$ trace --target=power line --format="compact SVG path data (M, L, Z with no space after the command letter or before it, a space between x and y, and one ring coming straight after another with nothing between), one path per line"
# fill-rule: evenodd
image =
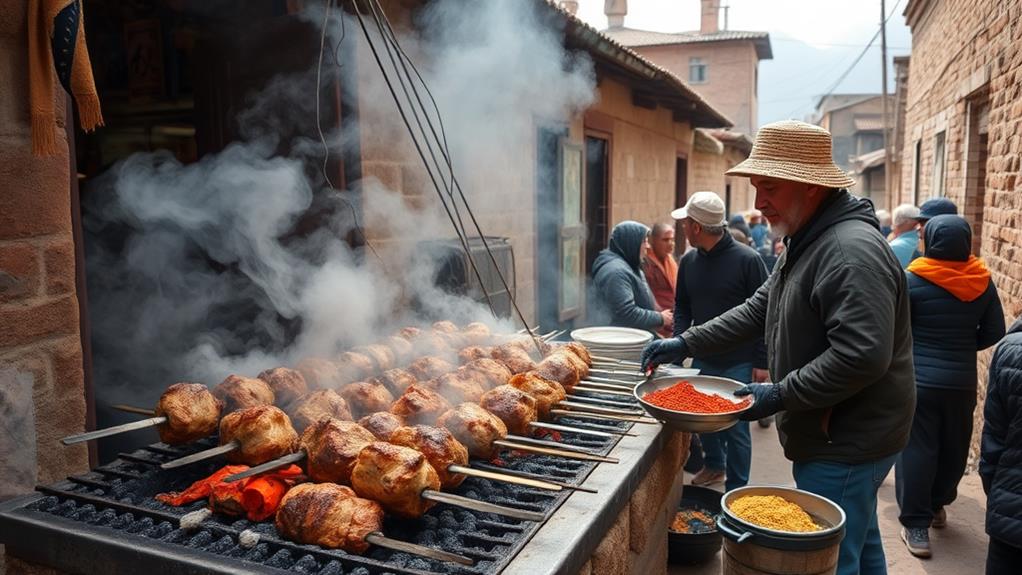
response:
M824 94L816 100L821 101L832 94L837 87L843 82L855 67L862 59L880 35L882 30L882 26L893 16L902 0L898 0L895 4L891 11L884 20L881 27L879 27L869 42L849 66L828 89ZM799 106L786 115L789 117L803 107Z

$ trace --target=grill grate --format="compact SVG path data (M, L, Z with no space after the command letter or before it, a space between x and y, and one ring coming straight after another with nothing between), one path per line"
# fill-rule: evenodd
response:
M322 575L443 574L485 575L500 573L542 525L439 504L417 521L387 517L383 531L388 537L439 548L476 559L476 566L468 567L436 561L373 546L364 556L289 542L278 536L271 520L258 523L215 515L204 521L199 529L187 532L177 528L181 515L206 507L205 500L175 508L152 499L156 493L182 490L198 479L209 475L225 463L221 459L174 470L161 470L158 464L215 445L211 438L180 448L157 443L121 457L109 464L51 486L38 488L38 493L0 505L0 539L16 554L69 571L91 573L165 572L184 573L298 573ZM454 493L486 501L540 512L550 516L572 491L551 492L469 477ZM504 468L581 485L596 463L533 455L520 456L504 452ZM617 442L617 438L603 439L565 434L561 440L607 455ZM260 542L250 549L239 545L238 535L246 529L260 534ZM565 420L566 424L588 427L591 421ZM631 424L617 423L611 425L624 431Z

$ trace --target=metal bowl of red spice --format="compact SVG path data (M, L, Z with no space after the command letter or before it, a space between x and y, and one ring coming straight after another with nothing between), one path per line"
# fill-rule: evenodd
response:
M705 433L720 431L729 428L738 422L740 414L752 406L752 397L738 398L733 396L734 391L743 387L743 383L726 378L699 375L684 377L665 377L652 379L641 383L635 387L634 394L645 411L668 427L679 431Z

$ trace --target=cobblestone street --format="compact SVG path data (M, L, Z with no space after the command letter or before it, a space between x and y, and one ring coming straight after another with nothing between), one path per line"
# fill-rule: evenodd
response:
M928 560L921 560L911 556L899 538L898 507L895 499L893 470L880 490L879 517L888 563L888 572L893 575L946 575L972 573L982 573L985 562L988 539L984 531L985 498L978 474L974 473L965 476L960 486L958 499L948 508L948 528L941 530L930 530L934 556ZM751 473L752 484L773 484L794 486L790 471L790 462L784 458L774 426L765 430L754 424L751 430L753 441L753 461ZM696 567L670 566L668 573L672 575L715 575L721 572L719 554L712 562ZM713 488L721 489L719 484ZM687 475L686 483L691 479Z

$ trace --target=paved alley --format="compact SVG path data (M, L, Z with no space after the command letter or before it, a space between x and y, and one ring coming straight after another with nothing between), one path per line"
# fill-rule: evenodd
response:
M959 497L948 509L948 528L941 530L931 530L932 559L920 560L910 555L899 537L898 509L894 489L893 471L880 489L879 516L890 575L954 575L970 573L982 573L986 557L987 537L984 531L985 498L978 474L973 473L964 477L959 489ZM765 430L754 424L752 430L753 445L752 484L774 484L794 486L790 471L790 462L784 458L774 427ZM668 573L672 575L714 575L720 573L720 554L710 563L695 567L670 566Z

